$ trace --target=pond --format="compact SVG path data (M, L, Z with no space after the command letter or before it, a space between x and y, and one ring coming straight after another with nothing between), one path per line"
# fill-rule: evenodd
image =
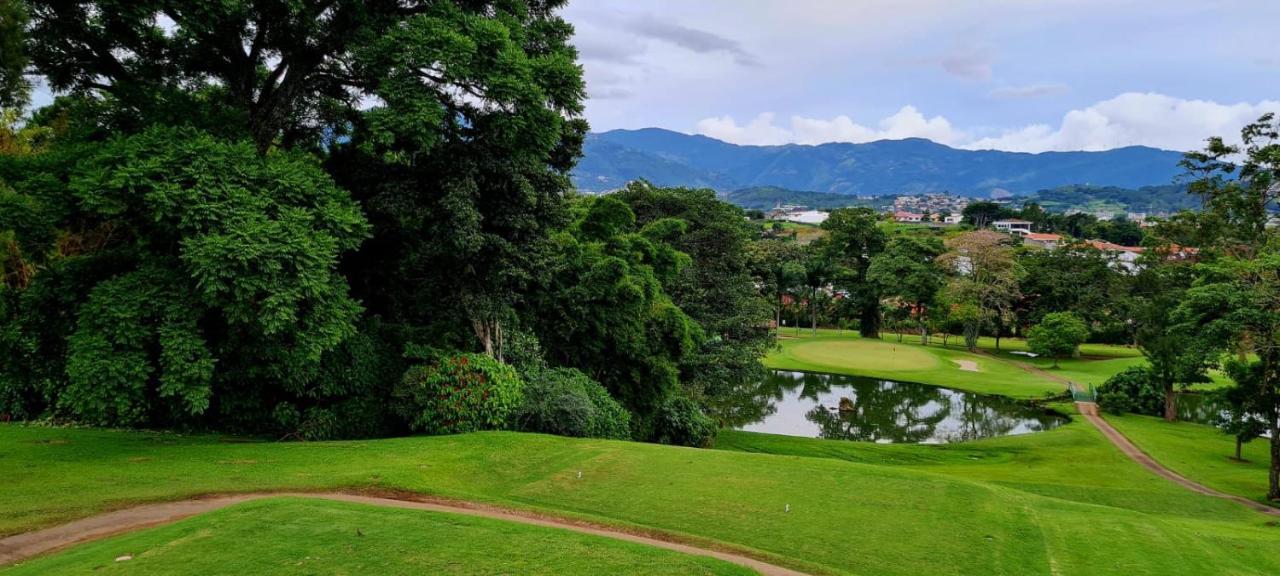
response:
M741 390L735 405L720 414L730 427L742 430L785 435L886 443L946 443L1029 433L1051 429L1065 423L1067 419L1048 410L1003 397L983 395L920 384L842 375L784 371L772 371L753 388Z

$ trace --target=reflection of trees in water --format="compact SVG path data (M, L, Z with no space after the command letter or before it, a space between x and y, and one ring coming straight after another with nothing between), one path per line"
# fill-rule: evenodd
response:
M819 438L910 443L929 441L953 442L1005 435L1020 427L1028 431L1037 431L1052 427L1061 421L1056 417L1042 413L1011 400L953 391L924 385L827 374L773 371L757 383L737 389L717 415L725 425L736 427L763 422L778 411L779 402L815 403L805 414L805 419L817 426ZM852 410L842 412L836 409L839 397L849 397L853 404ZM820 405L824 397L831 406Z
M1185 392L1179 394L1176 399L1178 410L1179 420L1208 424L1215 423L1215 418L1223 413L1226 407L1220 398L1211 393Z
M853 410L841 411L820 404L808 412L806 418L818 426L821 438L866 441L919 442L933 438L937 425L947 419L952 407L941 389L888 382L864 381L851 383Z

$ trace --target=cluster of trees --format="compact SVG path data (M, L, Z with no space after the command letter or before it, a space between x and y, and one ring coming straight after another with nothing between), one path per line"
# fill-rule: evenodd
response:
M759 358L771 344L768 303L757 293L746 258L757 235L736 209L703 190L659 189L640 182L607 197L578 197L568 180L588 127L581 117L585 88L559 0L477 1L238 1L218 3L0 1L0 92L6 111L0 131L0 418L67 418L100 425L210 428L304 438L372 436L410 431L443 432L508 426L552 432L705 444L714 428L701 409L734 384L760 377ZM20 119L30 75L38 75L60 95L53 103Z
M981 201L968 204L963 211L963 222L978 228L986 227L996 220L1016 218L1031 222L1035 232L1060 234L1079 239L1097 239L1125 246L1138 246L1144 238L1143 230L1139 224L1122 215L1109 220L1101 220L1092 214L1080 212L1070 214L1049 212L1033 201L1026 202L1018 210L1010 206L990 201Z

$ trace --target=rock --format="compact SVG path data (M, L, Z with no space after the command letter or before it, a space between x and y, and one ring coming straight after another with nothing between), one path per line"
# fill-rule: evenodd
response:
M133 555L123 555L116 558L115 561L117 562L121 562L128 561L133 559Z

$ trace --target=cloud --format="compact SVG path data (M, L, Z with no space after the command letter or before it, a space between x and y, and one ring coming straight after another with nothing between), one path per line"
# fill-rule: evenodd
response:
M1222 136L1229 142L1237 140L1240 128L1267 112L1280 112L1280 101L1226 104L1203 100L1188 100L1155 93L1125 93L1084 108L1068 111L1056 127L1049 124L1033 124L1004 130L993 136L975 136L985 130L965 130L956 127L944 116L927 117L913 106L904 106L894 114L878 121L873 128L842 115L827 119L792 116L788 126L779 126L773 113L760 114L745 125L740 125L730 116L708 118L696 123L695 132L737 144L815 144L831 142L865 142L883 139L923 138L959 148L1030 152L1084 150L1096 151L1138 145L1181 151L1201 148L1209 136Z
M788 143L792 141L793 136L792 131L773 125L775 114L771 112L766 112L758 115L747 124L741 126L730 116L707 118L696 123L696 132L718 139L738 144L755 145L771 145Z
M1060 94L1067 92L1070 88L1066 85L1061 83L1042 83L1019 86L1005 86L993 89L988 94L989 97L1000 99L1022 99L1035 98Z
M1056 150L1103 150L1127 146L1142 145L1181 151L1201 148L1209 136L1222 136L1230 141L1238 139L1239 128L1269 111L1280 111L1280 101L1261 101L1255 104L1247 103L1225 104L1204 100L1188 100L1155 93L1125 93L1087 107L1066 112L1057 128L1044 124L1037 124L1006 131L997 136L984 138L968 143L963 147L973 149L993 149L1032 152Z
M794 116L791 120L793 141L802 144L816 144L835 141L846 142L865 142L886 139L923 138L946 144L956 144L964 140L964 135L954 129L946 118L939 116L927 118L913 106L908 105L901 108L898 112L879 121L877 130L856 123L849 117L843 115L827 120Z
M622 21L621 27L627 31L640 36L667 42L699 54L722 53L730 55L739 65L758 67L760 62L755 55L744 49L738 41L721 36L711 32L686 26L647 15L640 15Z
M856 123L850 117L842 115L827 119L791 116L789 128L775 125L775 113L762 113L744 125L739 125L730 115L699 120L695 128L698 133L722 140L739 144L772 145L789 143L816 144L831 142L866 142L885 139L924 138L946 144L960 144L966 137L954 129L948 120L940 116L928 118L912 106L905 106L896 113L880 120L875 128Z

